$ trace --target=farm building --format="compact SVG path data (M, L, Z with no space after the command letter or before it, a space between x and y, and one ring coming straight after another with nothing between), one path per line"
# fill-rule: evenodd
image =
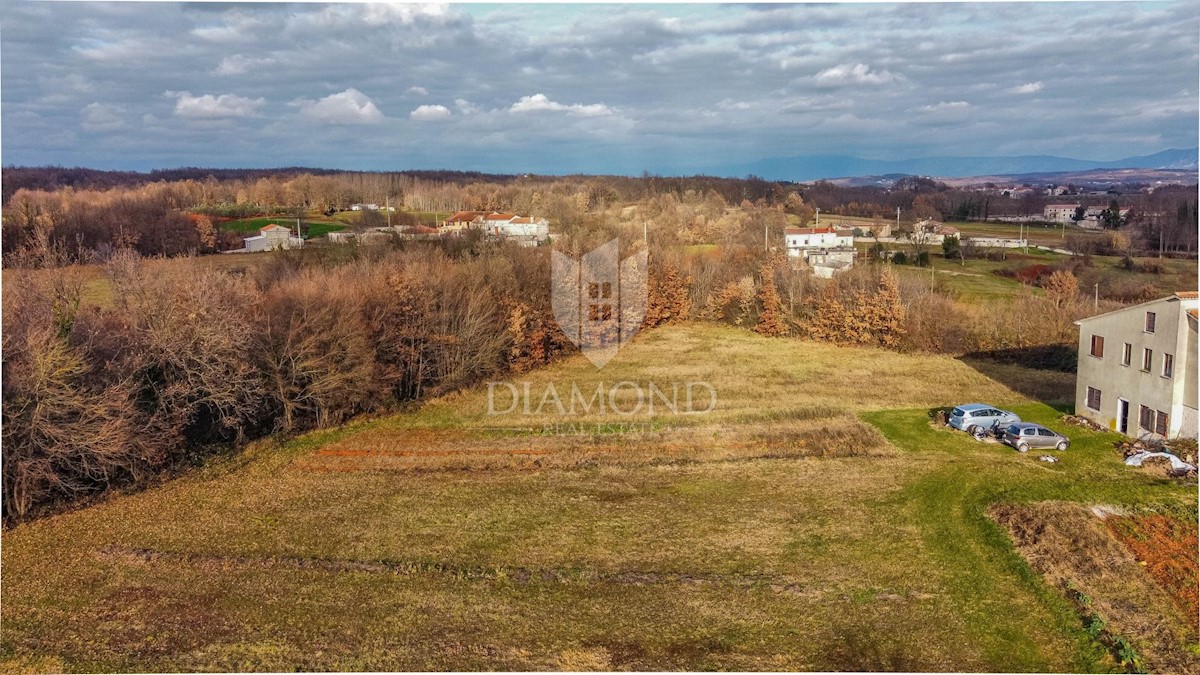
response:
M267 251L280 249L301 248L304 241L299 237L293 237L290 229L276 224L270 224L259 229L259 235L244 239L244 251L249 252Z
M1138 438L1196 437L1198 424L1197 315L1199 302L1197 292L1180 292L1168 297L1125 308L1074 322L1080 327L1075 412L1119 433Z

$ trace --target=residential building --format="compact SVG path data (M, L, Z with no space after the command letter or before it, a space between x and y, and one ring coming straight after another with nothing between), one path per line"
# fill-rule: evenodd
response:
M1075 412L1119 433L1138 438L1197 437L1198 413L1197 315L1199 302L1197 292L1180 292L1168 297L1117 310L1075 322L1080 328Z
M493 213L483 217L483 224L488 235L516 240L524 245L534 246L549 239L548 220L531 216L518 216L511 214L499 214Z
M487 211L458 211L441 222L440 227L452 230L461 230L473 227L482 227L483 216L489 215Z
M815 249L807 251L806 261L815 277L828 279L839 272L852 268L858 252L853 248L839 247L841 248Z
M784 228L785 243L789 256L807 259L809 251L838 248L853 248L853 230L830 227L814 227L810 228Z
M533 216L520 216L515 214L483 211L457 211L440 223L440 229L444 232L453 232L469 229L478 229L490 236L516 240L525 245L534 246L549 239L549 224L546 219Z
M857 229L862 233L862 237L869 238L878 238L880 239L892 237L892 223L885 221L883 222L875 222L870 225L859 225ZM852 233L856 228L850 228Z
M1073 217L1081 204L1075 203L1068 204L1062 203L1049 204L1044 207L1043 216L1047 222L1066 223L1073 222Z
M304 241L299 237L293 237L290 229L276 224L271 224L259 229L259 235L244 239L244 251L249 252L267 251L280 249L301 248Z

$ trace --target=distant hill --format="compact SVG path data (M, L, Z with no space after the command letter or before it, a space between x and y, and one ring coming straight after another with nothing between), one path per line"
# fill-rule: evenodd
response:
M1110 161L1093 161L1046 155L954 157L934 157L897 160L875 160L843 155L815 155L766 159L744 164L715 167L707 172L715 175L738 176L754 175L770 180L806 181L861 176L880 177L895 174L946 177L994 176L1039 173L1072 172L1117 168L1199 170L1198 149L1171 149L1149 155L1123 158Z

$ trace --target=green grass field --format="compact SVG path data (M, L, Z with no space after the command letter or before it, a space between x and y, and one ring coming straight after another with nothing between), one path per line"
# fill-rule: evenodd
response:
M247 234L257 234L260 229L269 225L274 224L290 228L295 234L296 228L296 219L287 217L255 217L222 222L220 226L222 229ZM346 224L322 218L320 219L304 219L303 224L303 232L306 239L323 236L329 233L346 229Z
M952 221L945 223L959 229L964 237L977 237L1018 238L1023 234L1030 244L1061 248L1065 245L1065 237L1073 235L1094 236L1099 237L1100 233L1073 225L1066 225L1065 229L1060 225L1027 224L988 222L970 222Z
M623 669L1091 671L1116 667L1107 650L1090 637L1061 593L1032 572L984 510L990 503L1056 500L1193 510L1197 489L1123 466L1107 435L1061 426L1056 408L1016 393L1034 384L1047 400L1070 398L1074 378L1009 366L996 370L951 359L761 337L730 328L693 324L643 333L600 371L578 356L510 380L535 392L530 414L488 415L487 386L443 396L411 412L365 420L280 443L265 442L164 485L12 529L4 536L1 654L11 671ZM643 383L710 382L718 405L707 415L563 415L536 408L549 384L586 391L626 380ZM929 409L970 400L986 400L1071 434L1075 445L1054 465L929 424ZM988 376L1003 372L1011 387Z

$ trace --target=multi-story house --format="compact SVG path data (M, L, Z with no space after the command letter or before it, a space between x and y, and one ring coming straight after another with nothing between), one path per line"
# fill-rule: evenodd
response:
M1180 292L1168 297L1117 310L1075 322L1080 328L1075 412L1119 433L1138 438L1197 437L1198 415L1197 313L1200 303L1196 292Z

